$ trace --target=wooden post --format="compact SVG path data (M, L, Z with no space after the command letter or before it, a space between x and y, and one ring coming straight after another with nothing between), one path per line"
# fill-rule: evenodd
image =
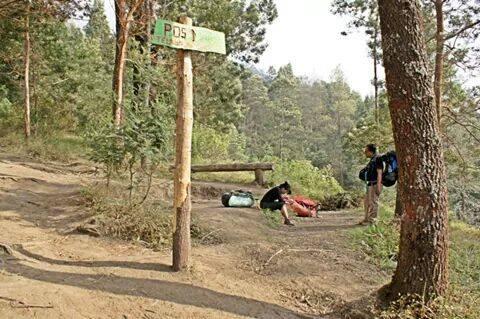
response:
M174 209L175 213L173 243L173 267L174 271L179 271L188 267L191 243L190 236L191 200L190 196L191 182L191 150L193 123L193 78L192 69L191 52L184 50L178 50L177 55L177 105L176 128L176 152L174 182ZM180 23L192 26L192 19L182 15L179 20Z
M264 171L261 169L256 169L255 172L255 182L259 185L263 186L265 184L264 177Z

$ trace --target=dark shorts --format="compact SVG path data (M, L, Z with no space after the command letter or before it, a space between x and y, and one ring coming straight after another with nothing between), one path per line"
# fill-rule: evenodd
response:
M277 202L262 202L260 203L260 207L263 209L268 209L273 211L277 210L281 210L284 204L286 203L282 202L279 202L279 201Z

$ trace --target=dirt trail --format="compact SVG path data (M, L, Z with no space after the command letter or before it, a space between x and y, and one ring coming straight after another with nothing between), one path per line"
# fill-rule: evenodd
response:
M226 209L221 207L218 200L194 199L194 218L219 232L225 241L220 245L195 247L192 254L193 266L188 272L174 273L170 271L170 252L153 252L140 246L107 238L96 238L70 232L78 223L89 215L82 205L81 188L92 180L91 169L80 163L69 165L50 163L38 163L31 160L2 155L0 159L0 242L13 247L13 256L8 255L0 247L0 318L146 318L339 318L333 314L323 316L343 301L349 302L363 297L384 283L387 277L365 260L361 254L352 250L346 233L361 217L348 212L324 213L321 218L297 220L297 227L271 229L257 209Z

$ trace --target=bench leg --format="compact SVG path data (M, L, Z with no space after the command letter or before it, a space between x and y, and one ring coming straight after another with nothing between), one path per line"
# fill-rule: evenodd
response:
M255 182L259 185L264 186L265 184L264 175L264 171L260 169L256 169L255 172Z

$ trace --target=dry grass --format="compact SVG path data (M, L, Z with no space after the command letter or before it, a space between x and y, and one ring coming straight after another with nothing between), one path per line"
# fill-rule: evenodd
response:
M97 185L84 190L84 197L94 216L94 222L100 234L104 236L110 236L124 240L136 242L153 249L157 250L170 247L172 243L173 221L172 209L166 202L159 200L148 200L139 205L135 199L129 200L127 188L117 185L107 187ZM219 233L205 228L199 227L192 219L191 232L192 239L194 244L217 244L222 242Z

